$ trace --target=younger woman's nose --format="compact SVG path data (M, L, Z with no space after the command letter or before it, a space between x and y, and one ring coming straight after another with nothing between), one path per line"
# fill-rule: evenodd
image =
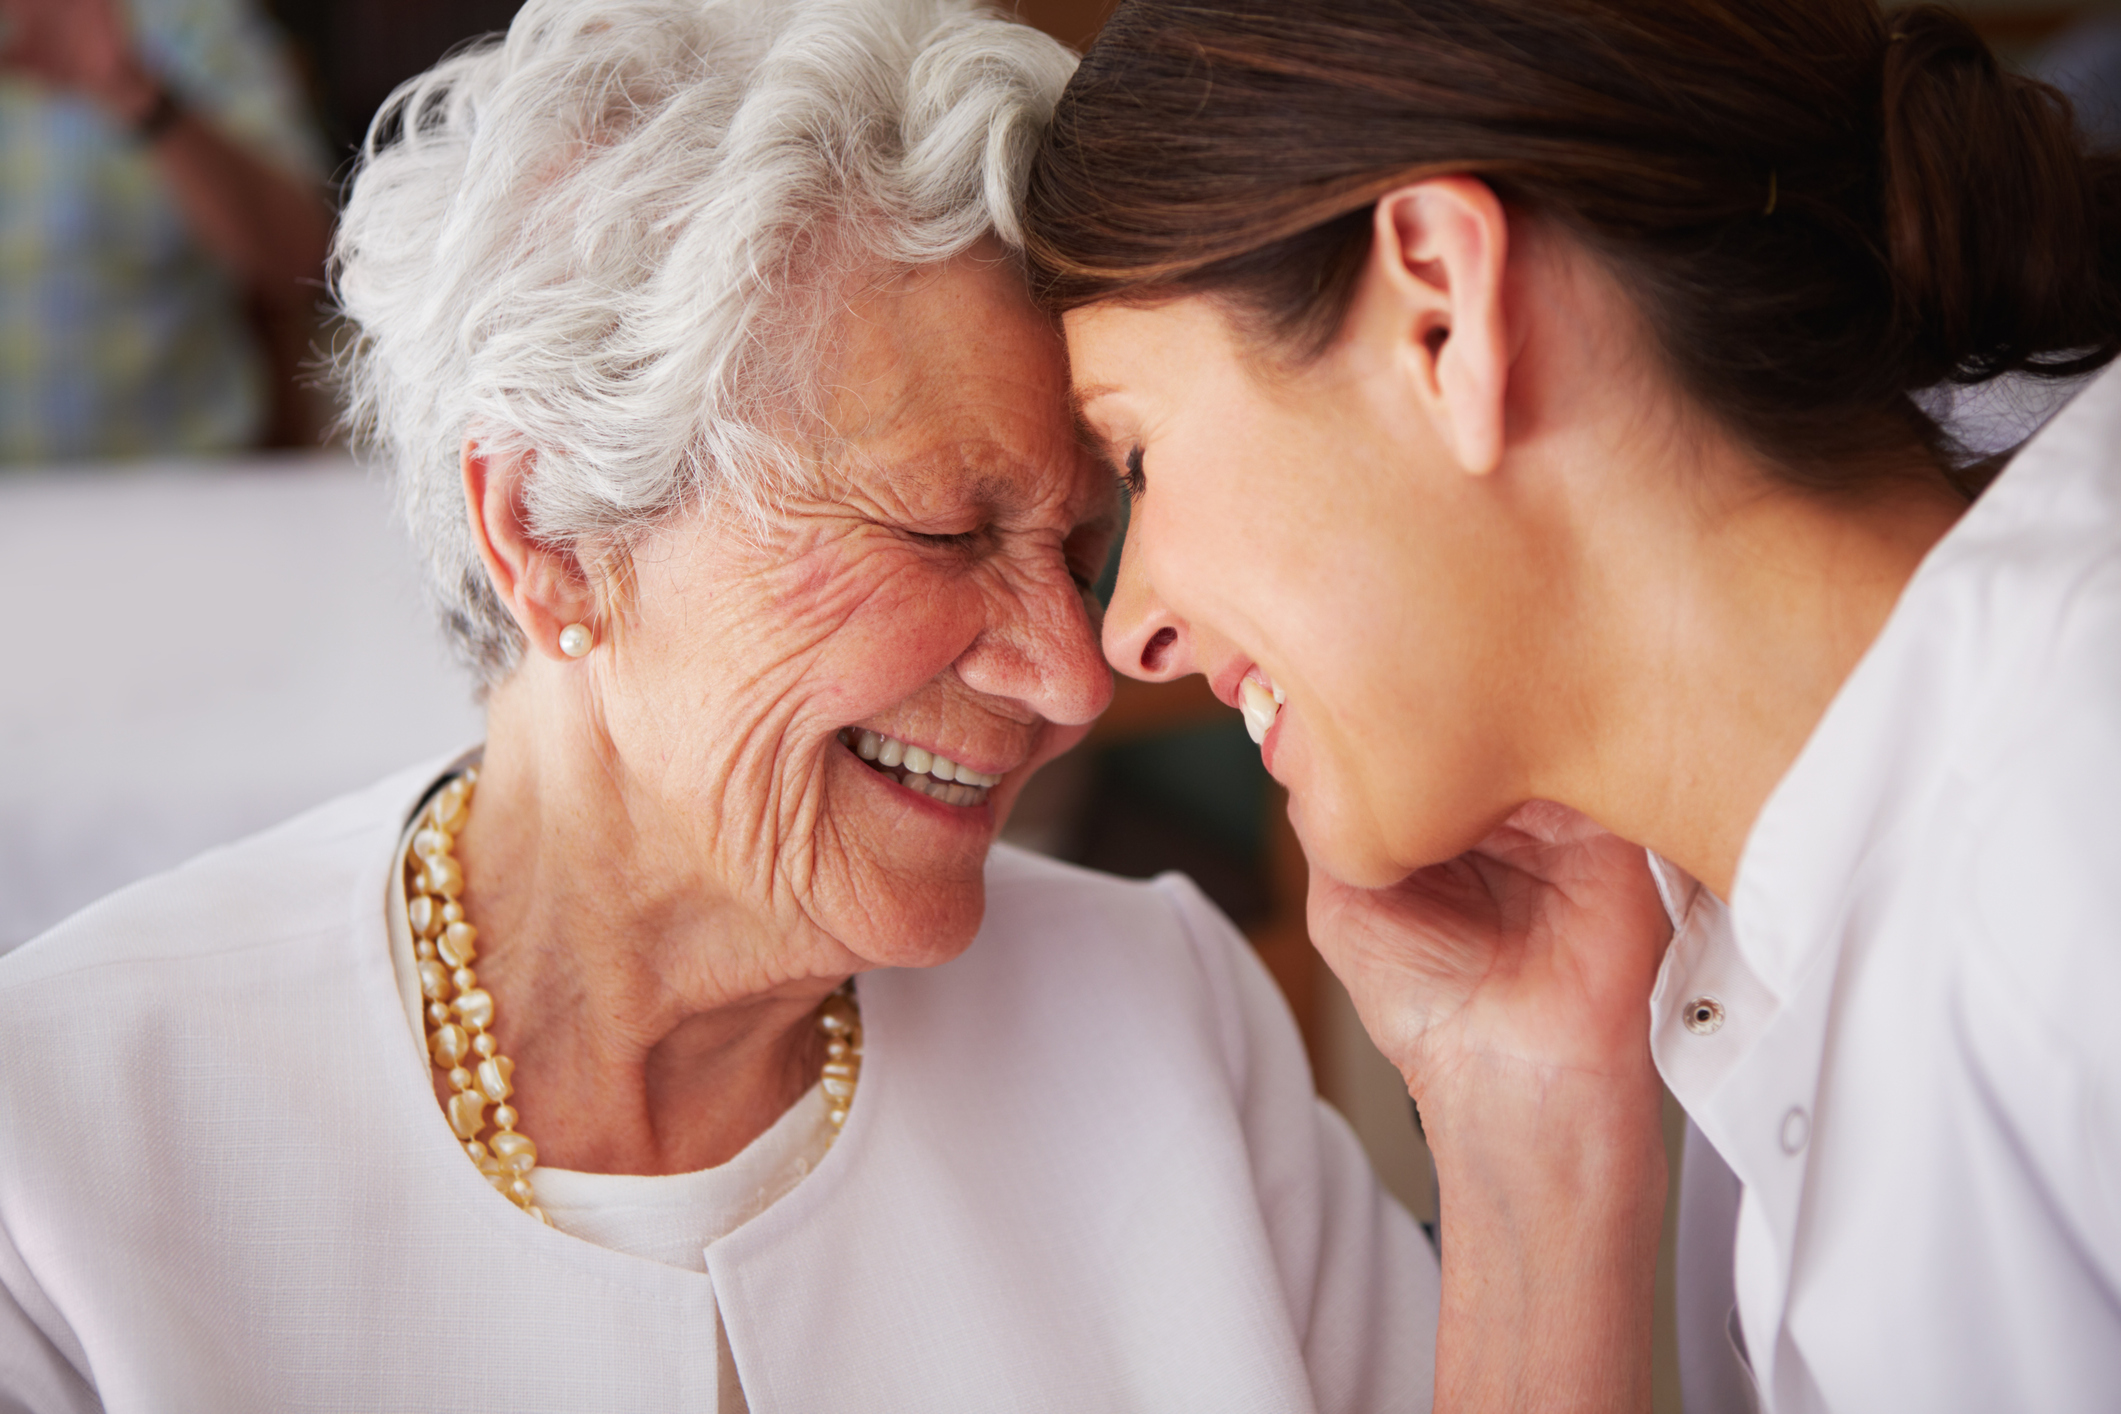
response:
M1193 647L1185 626L1160 600L1140 570L1132 539L1123 548L1117 584L1103 624L1103 644L1106 657L1119 672L1148 681L1171 681L1200 670L1193 660Z

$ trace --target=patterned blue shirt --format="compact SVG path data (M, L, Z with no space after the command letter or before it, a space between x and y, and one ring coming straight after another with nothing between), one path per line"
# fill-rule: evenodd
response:
M240 287L195 237L146 149L85 98L55 92L26 79L0 76L0 463L219 452L255 442L268 408L265 359L249 329ZM276 31L246 0L130 0L133 34L146 62L190 108L269 162L314 177L322 160Z

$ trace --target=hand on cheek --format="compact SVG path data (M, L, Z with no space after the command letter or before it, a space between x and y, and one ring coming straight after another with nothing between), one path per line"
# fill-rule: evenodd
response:
M1312 938L1353 997L1364 1024L1425 1106L1450 1103L1460 1085L1517 1072L1533 1075L1566 1070L1655 1087L1649 1064L1646 1004L1670 929L1641 850L1564 807L1536 801L1521 808L1471 852L1380 889L1355 889L1314 870L1308 909Z

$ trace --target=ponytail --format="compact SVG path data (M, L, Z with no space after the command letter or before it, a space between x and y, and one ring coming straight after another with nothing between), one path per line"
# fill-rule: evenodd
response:
M1933 465L1969 488L1980 472L1911 395L1942 383L2086 373L2121 352L2121 158L2087 152L2066 100L2052 88L2006 72L1962 18L1931 5L1886 14L1872 0L1125 0L1067 87L1034 165L1027 194L1028 252L1037 289L1057 309L1115 298L1211 293L1286 359L1310 358L1339 330L1369 238L1368 208L1385 190L1449 171L1484 178L1512 208L1550 219L1606 262L1637 303L1667 365L1684 390L1796 484L1835 490Z
M2077 373L2103 365L2121 349L2121 162L2083 152L2067 100L2052 87L2005 72L1962 16L1927 4L1890 17L1882 77L1882 207L1898 320L1907 343L1908 383L1975 382L2008 372Z

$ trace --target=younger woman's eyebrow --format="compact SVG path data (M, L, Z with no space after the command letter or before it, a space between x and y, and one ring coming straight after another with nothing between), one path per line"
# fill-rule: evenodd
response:
M1084 411L1086 403L1115 390L1110 388L1092 388L1071 393L1071 414L1077 440L1081 446L1109 467L1117 468L1118 460L1114 453L1114 444L1098 431Z
M1086 421L1086 410L1092 403L1120 391L1118 385L1106 384L1083 384L1070 387L1069 402L1073 414L1079 425Z

